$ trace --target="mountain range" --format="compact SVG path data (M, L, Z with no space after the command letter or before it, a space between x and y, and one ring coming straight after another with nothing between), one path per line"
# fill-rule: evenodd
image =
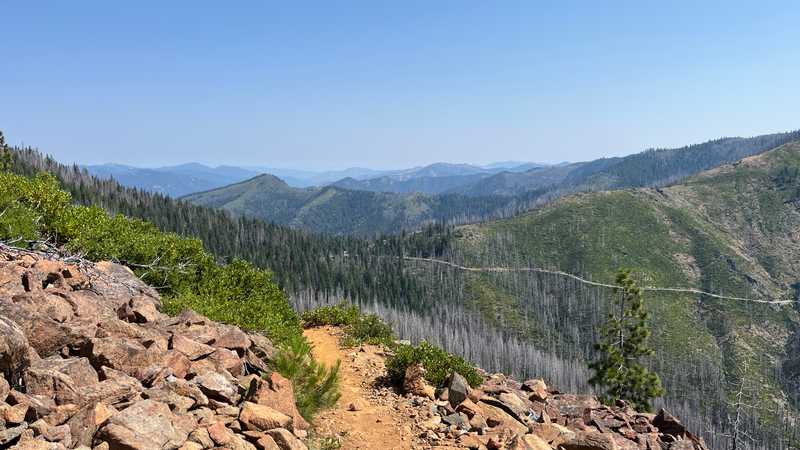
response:
M405 192L436 193L424 187L427 179L452 178L459 180L457 184L463 184L461 177L487 176L504 171L520 172L532 168L545 166L541 164L509 161L493 163L486 166L463 164L437 163L424 166L398 170L378 170L363 168L352 168L330 171L313 171L253 166L249 167L221 166L212 167L198 163L189 163L173 166L150 168L143 168L119 164L106 164L85 166L90 173L101 178L112 178L124 185L176 197L217 188L242 181L263 174L269 174L279 177L289 185L298 188L322 186L353 181L384 179L406 182L409 187ZM377 188L375 189L359 189L380 192L402 192ZM410 180L424 180L417 184Z
M600 159L588 162L543 166L517 172L506 170L496 173L489 170L467 165L438 164L366 180L346 179L325 187L295 188L271 175L262 175L231 185L188 195L184 199L195 204L224 209L233 213L262 219L313 231L368 236L414 229L427 222L464 223L510 216L565 194L575 192L664 185L711 168L771 149L800 137L800 131L745 138L725 138L675 149L649 150L625 157Z

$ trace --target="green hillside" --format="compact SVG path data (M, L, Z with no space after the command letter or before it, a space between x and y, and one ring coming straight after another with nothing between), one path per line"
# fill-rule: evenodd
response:
M685 180L680 184L660 189L640 189L581 194L562 199L548 206L515 218L462 227L456 230L455 252L467 265L550 266L610 283L618 267L635 267L644 285L692 287L726 295L755 298L795 298L800 276L800 252L798 228L800 224L800 143L795 142ZM755 408L752 413L765 425L772 425L781 415L795 415L800 404L800 354L792 344L800 335L800 319L797 308L700 297L687 294L649 294L648 308L653 312L654 340L659 353L653 364L665 379L668 394L676 397L685 386L684 370L707 364L706 373L721 372L726 383L719 383L728 398L718 399L723 404L743 384L751 394ZM472 281L473 304L483 307L496 301L496 291L523 300L527 295L499 277L482 277ZM714 401L708 380L697 379L709 407ZM492 313L520 314L518 310L491 308ZM532 317L529 322L537 327L542 318ZM519 318L509 317L510 323L519 323Z
M293 188L272 175L262 175L243 182L209 191L189 195L183 198L193 204L228 210L235 214L267 220L301 229L325 233L370 236L417 228L426 222L477 219L495 214L504 207L516 204L516 200L497 196L489 197L471 197L455 194L442 195L402 194L350 190L332 186L317 188Z

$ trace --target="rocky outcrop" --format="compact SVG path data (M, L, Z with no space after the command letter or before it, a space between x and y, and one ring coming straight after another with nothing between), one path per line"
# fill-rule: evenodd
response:
M291 382L268 370L268 360L274 356L274 347L266 337L214 322L190 310L172 318L162 314L159 294L142 282L126 267L109 262L93 264L81 261L67 261L44 254L0 247L0 448L41 449L93 448L108 449L201 449L219 447L234 449L306 449L299 438L308 426L295 405Z
M437 444L432 448L515 449L551 450L707 450L703 440L690 432L673 416L663 409L657 415L637 412L623 402L613 407L604 406L593 396L564 394L549 388L543 380L530 380L520 383L499 374L489 375L478 389L470 389L459 375L454 374L448 380L433 403L411 392L413 403L429 409L432 414L416 413L426 441Z

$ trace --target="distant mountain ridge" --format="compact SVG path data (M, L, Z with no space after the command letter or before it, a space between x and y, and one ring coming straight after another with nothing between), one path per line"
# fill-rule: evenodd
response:
M263 174L248 180L220 188L188 195L181 198L193 204L226 210L235 214L267 220L301 229L334 234L350 234L368 236L415 229L428 222L447 222L455 220L472 221L496 214L505 207L516 211L516 199L499 197L471 197L455 194L440 195L387 193L345 189L337 186L294 188L279 178L268 174Z
M200 205L224 209L233 213L258 218L317 232L371 236L378 234L413 230L430 221L458 224L511 216L566 194L577 192L664 185L711 168L763 152L800 138L800 131L747 138L725 138L675 149L651 150L625 157L599 159L595 161L540 167L521 172L502 171L494 174L485 173L473 166L438 164L415 170L414 174L430 175L407 179L403 173L366 180L346 179L325 187L295 188L274 176L264 175L228 186L185 196L185 200Z
M177 197L191 193L212 189L247 179L256 176L258 172L231 166L210 167L197 163L187 163L182 165L153 168L141 168L118 164L91 165L85 167L91 174L101 178L112 178L124 186L133 187L156 193Z
M345 180L368 180L389 177L393 180L398 179L407 180L426 177L470 176L476 174L489 174L504 170L523 171L530 167L540 167L538 163L522 163L517 167L515 162L501 163L493 163L486 166L478 166L465 164L436 163L425 166L394 170L379 170L355 167L346 169L320 172L308 170L286 169L262 166L244 167L225 165L213 167L194 162L179 165L151 168L143 168L120 164L106 164L85 166L90 173L101 178L113 178L123 185L176 197L224 186L248 179L260 174L269 174L279 177L291 186L301 188L333 184ZM407 192L420 192L411 182ZM385 190L377 189L358 189L380 192Z

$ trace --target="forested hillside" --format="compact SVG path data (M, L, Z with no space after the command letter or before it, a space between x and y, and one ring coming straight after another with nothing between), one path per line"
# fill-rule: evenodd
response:
M446 257L468 267L549 267L589 276L597 281L611 282L616 267L635 267L644 285L668 287L691 287L729 296L757 299L796 299L800 273L797 225L800 221L800 144L790 143L770 152L707 172L670 187L590 193L572 196L517 218L459 227ZM654 340L657 352L652 364L664 381L668 403L679 401L692 410L724 422L737 392L744 392L750 424L761 442L778 445L782 429L791 429L796 420L800 397L800 354L797 343L800 338L800 321L797 304L781 306L687 294L650 292L647 304L653 314ZM595 331L589 324L596 320L598 309L584 304L542 303L542 282L529 273L470 273L454 275L464 292L452 296L451 300L469 303L487 319L559 350L562 355L590 354Z
M800 139L800 131L744 138L723 138L674 149L653 149L623 157L598 159L593 161L533 169L522 173L504 172L449 191L470 195L515 195L532 190L548 187L548 191L562 193L630 187L658 186L674 182L687 176L766 151L788 142Z
M439 195L385 193L344 189L334 186L318 188L293 188L278 178L270 175L262 175L246 181L221 188L185 196L184 200L198 205L224 209L238 215L263 219L305 230L335 234L353 234L363 236L373 236L405 230L413 230L429 222L451 222L464 223L488 217L501 217L511 215L519 210L525 203L525 198L489 197L470 197L457 194Z

